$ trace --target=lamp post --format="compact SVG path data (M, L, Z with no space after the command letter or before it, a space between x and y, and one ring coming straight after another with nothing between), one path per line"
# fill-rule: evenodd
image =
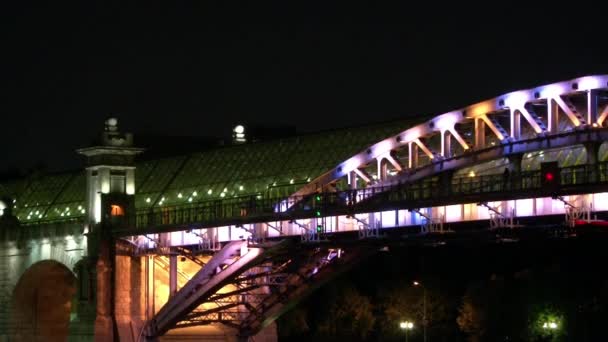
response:
M404 321L400 323L400 328L404 330L405 330L406 342L408 342L408 331L412 329L413 329L414 325L412 322L408 321Z
M414 280L413 284L414 286L418 286L422 287L423 291L423 342L427 342L427 337L426 330L427 326L426 311L426 287L419 282Z

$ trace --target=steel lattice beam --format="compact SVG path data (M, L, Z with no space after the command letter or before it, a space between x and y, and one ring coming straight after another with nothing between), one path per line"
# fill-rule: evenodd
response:
M522 114L538 134L545 131L533 114L526 107L531 103L546 100L550 106L554 101L570 119L575 127L594 124L601 125L608 114L599 116L597 122L586 122L587 120L569 100L568 95L589 92L591 96L601 90L608 90L608 75L594 75L541 86L530 89L513 92L457 110L439 115L428 121L379 142L339 164L333 169L313 180L292 195L296 197L306 195L314 192L321 187L347 175L352 171L369 164L375 159L392 151L414 143L419 145L420 139L436 134L443 134L447 129L454 134L454 125L474 119L483 120L501 141L509 137L509 133L497 126L497 121L492 119L494 114L511 108L512 131L510 135L517 142L519 138L518 133L513 131L519 123L512 124L517 112ZM552 119L555 115L555 111L551 106L549 113L549 133L557 133L555 123ZM410 152L410 167L417 167ZM427 155L432 156L423 144L422 149ZM596 112L598 108L588 108L587 112ZM485 148L478 145L482 142L480 137L475 148ZM588 102L597 104L596 97Z
M175 325L183 316L192 311L206 298L210 296L223 286L222 283L237 276L245 265L254 261L263 251L259 248L247 248L247 241L232 241L219 252L181 289L166 303L152 320L148 323L148 331L151 336L156 336L161 335Z
M259 248L255 258L246 262L238 263L246 259L247 253L209 278L210 273L202 270L175 296L163 307L157 316L148 323L147 336L156 337L173 328L218 323L237 328L242 335L252 335L277 318L280 314L296 303L323 283L347 268L352 266L358 258L365 257L375 249L362 246L349 248L346 252L336 247L299 244L287 239L280 243L266 248ZM231 243L210 260L204 268L208 268L233 255L236 249L241 248L243 244ZM227 285L235 286L236 290L223 293L215 293L221 288ZM277 276L283 280L277 281ZM250 251L256 248L250 247Z

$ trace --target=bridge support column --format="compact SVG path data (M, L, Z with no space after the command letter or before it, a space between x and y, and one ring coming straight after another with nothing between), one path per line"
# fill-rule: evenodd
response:
M169 257L169 297L172 297L177 291L177 254L172 253Z
M483 119L481 118L475 118L475 149L483 149L485 146L485 123Z
M510 124L511 128L510 135L513 139L518 140L520 139L521 133L521 115L520 111L515 109L511 109L510 114Z
M588 91L587 100L587 123L590 125L596 125L598 120L598 90L594 89Z
M550 98L548 99L547 100L547 112L548 132L551 133L556 133L558 130L558 120L559 106Z
M96 292L97 298L96 302L95 335L95 341L115 341L115 336L114 332L116 327L114 320L113 309L113 275L114 269L112 261L113 257L110 252L112 247L109 241L105 239L100 243L99 254L96 265L96 271L97 281Z
M383 181L387 179L388 173L388 167L387 162L388 161L383 158L378 158L377 163L377 173L378 179L379 181Z
M443 157L448 158L450 158L452 154L451 143L451 139L452 135L449 130L447 130L441 133L442 141L442 149L441 153Z
M408 145L408 150L409 148L408 155L409 165L407 166L411 169L414 169L418 167L418 149L419 149L418 145L414 142L409 142Z
M155 264L154 255L150 255L145 257L146 258L145 265L145 272L146 276L145 281L145 292L146 296L145 299L145 303L146 319L152 319L155 314L155 274L154 270L155 268Z
M349 188L352 189L356 189L357 187L357 173L353 171L352 171L348 173L348 180Z
M254 226L254 233L252 237L255 241L260 242L264 242L266 237L266 233L265 224L263 223L255 223Z

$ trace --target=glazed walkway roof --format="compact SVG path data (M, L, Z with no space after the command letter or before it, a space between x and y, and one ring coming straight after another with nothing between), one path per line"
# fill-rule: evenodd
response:
M331 169L350 156L363 150L373 143L397 133L419 122L409 120L402 120L361 127L348 128L261 142L224 146L202 152L161 159L138 162L136 166L136 208L142 210L166 206L187 205L204 201L255 195L287 196L306 183ZM83 218L86 214L85 203L86 182L83 168L83 172L68 172L33 176L0 183L0 196L13 198L14 213L22 223L56 222L71 219Z

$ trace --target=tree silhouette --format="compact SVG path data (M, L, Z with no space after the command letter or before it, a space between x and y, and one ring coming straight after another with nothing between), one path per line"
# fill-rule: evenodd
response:
M339 290L336 298L330 305L326 319L322 320L318 327L318 334L327 336L342 337L358 340L365 340L371 332L375 323L375 319L371 302L369 298L361 295L357 289L351 286L347 286Z

